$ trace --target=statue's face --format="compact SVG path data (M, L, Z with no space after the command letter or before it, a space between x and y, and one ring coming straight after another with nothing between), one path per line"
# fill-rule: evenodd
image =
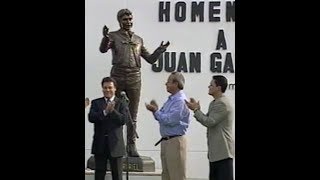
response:
M120 20L120 24L121 28L127 31L128 31L132 28L133 24L133 16L131 15L125 15L123 16L122 16Z

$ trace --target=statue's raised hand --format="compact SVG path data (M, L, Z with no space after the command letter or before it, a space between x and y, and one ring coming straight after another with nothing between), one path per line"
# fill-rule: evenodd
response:
M108 37L109 32L109 28L105 25L103 28L103 35L104 37Z
M163 40L160 45L160 47L165 48L167 48L170 44L169 40L168 42L167 40L166 44L163 44Z

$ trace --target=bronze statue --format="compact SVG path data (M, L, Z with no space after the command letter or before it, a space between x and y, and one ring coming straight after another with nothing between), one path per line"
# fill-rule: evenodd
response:
M130 114L132 118L132 123L127 123L128 152L128 156L134 157L138 157L139 155L136 148L135 142L137 137L136 130L137 115L140 98L141 86L141 56L149 63L152 64L156 62L169 45L169 41L163 45L163 40L159 47L151 54L148 52L143 43L143 39L131 31L133 23L133 16L131 11L127 9L122 9L118 12L117 17L120 27L120 29L116 31L110 32L106 25L103 28L103 38L100 45L100 53L106 53L110 48L112 52L112 68L110 74L111 77L115 78L118 83L117 95L118 97L123 90L127 94L130 101L129 106Z

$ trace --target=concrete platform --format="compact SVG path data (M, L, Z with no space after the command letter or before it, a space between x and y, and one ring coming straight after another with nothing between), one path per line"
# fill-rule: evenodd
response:
M161 169L156 169L156 171L154 172L129 172L129 180L161 180ZM94 180L94 170L88 169L86 169L85 172L85 180ZM111 176L111 172L109 171L108 170L105 179L106 180L112 180ZM202 179L192 178L188 178L188 180L209 180L207 179ZM123 172L123 180L126 180L126 172Z

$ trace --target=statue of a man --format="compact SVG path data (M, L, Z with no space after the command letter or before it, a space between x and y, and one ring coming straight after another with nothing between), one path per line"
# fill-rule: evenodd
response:
M110 48L112 52L112 67L110 75L112 77L118 82L117 95L118 97L123 90L126 93L130 101L129 104L129 109L132 121L132 123L128 123L127 127L128 149L128 156L134 157L138 157L139 155L136 148L135 142L137 137L136 130L137 115L140 98L141 86L141 56L149 63L152 64L156 62L169 45L169 41L163 45L163 40L159 46L151 55L144 46L143 39L131 31L133 24L133 16L131 11L127 9L122 9L118 12L117 17L120 27L120 29L109 33L109 29L105 25L103 28L103 38L100 45L100 53L106 53Z

